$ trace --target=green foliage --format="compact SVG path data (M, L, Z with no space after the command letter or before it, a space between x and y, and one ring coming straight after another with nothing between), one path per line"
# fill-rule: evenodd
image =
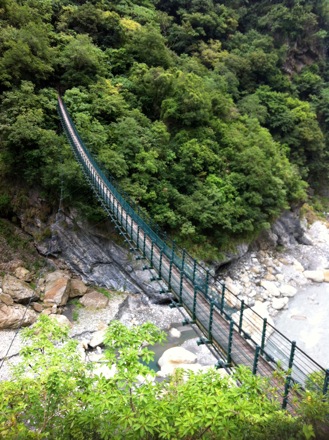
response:
M111 368L112 374L107 380L103 374L96 374L97 366L82 361L76 349L78 343L68 338L68 329L62 327L45 315L41 315L38 322L30 328L23 331L22 336L26 344L21 352L22 361L14 370L14 380L0 382L0 436L7 439L96 439L189 439L264 439L265 432L267 440L312 438L313 424L303 422L309 415L303 412L300 417L293 417L279 408L279 404L267 397L270 389L266 380L254 375L245 367L237 368L232 376L224 376L214 369L201 373L177 371L168 381L153 382L154 373L146 365L154 356L146 346L164 340L164 334L151 323L129 329L117 321L110 322L105 339L106 350L103 365ZM304 398L309 401L309 393Z
M327 43L328 7L325 1L224 1L174 0L116 1L2 0L0 11L0 173L5 178L0 209L6 216L9 210L5 186L17 181L29 186L39 186L52 201L58 198L63 181L64 201L78 207L85 216L99 218L100 214L66 142L60 133L55 109L58 90L63 95L81 136L102 167L116 178L123 189L164 229L198 256L208 260L220 258L221 252L241 240L251 240L286 208L304 202L307 185L319 192L328 185L329 108Z

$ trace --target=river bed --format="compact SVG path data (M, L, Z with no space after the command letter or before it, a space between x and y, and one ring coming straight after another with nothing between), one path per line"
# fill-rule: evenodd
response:
M275 321L275 325L281 332L297 342L297 346L308 354L312 358L324 368L329 368L329 284L325 283L310 285L300 290L289 302L288 309L281 312L277 317Z

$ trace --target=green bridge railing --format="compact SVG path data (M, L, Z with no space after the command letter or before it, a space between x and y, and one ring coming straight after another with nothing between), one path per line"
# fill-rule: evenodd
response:
M329 370L322 367L297 346L295 342L289 339L254 311L213 277L211 273L167 236L132 202L128 202L129 198L120 191L113 178L106 176L84 144L62 100L58 99L58 112L65 132L84 174L102 205L116 225L120 232L140 255L139 259L146 259L149 263L143 268L153 270L157 273L151 280L162 280L175 297L175 305L184 307L189 316L185 323L196 323L205 337L200 339L199 343L209 343L213 345L220 359L218 366L229 367L235 364L243 364L249 366L255 375L272 376L274 371L279 371L282 379L282 407L293 406L293 402L290 398L292 386L298 384L326 394L329 386Z

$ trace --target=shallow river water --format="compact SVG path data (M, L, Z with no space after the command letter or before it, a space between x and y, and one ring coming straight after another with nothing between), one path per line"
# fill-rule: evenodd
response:
M323 283L318 285L312 285L304 288L297 293L296 296L289 301L289 308L280 313L275 322L276 327L291 340L295 340L298 347L304 351L324 368L329 368L329 283Z

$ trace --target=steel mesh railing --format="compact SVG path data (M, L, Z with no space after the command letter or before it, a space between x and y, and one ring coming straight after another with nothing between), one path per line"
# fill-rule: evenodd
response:
M293 383L298 383L326 394L328 389L329 371L324 369L268 322L227 289L225 285L216 281L209 271L201 265L183 249L163 233L154 231L147 216L131 202L127 202L127 195L123 196L112 178L105 175L82 141L68 113L64 103L59 97L58 110L64 130L79 162L91 184L101 200L112 213L118 224L135 244L143 258L147 259L157 275L154 279L163 280L174 294L178 305L183 305L190 316L190 322L197 324L205 336L199 343L211 343L225 360L220 363L224 365L242 364L250 367L254 373L268 376L279 369L284 378L283 407L287 406L289 392ZM241 339L246 343L242 350Z

